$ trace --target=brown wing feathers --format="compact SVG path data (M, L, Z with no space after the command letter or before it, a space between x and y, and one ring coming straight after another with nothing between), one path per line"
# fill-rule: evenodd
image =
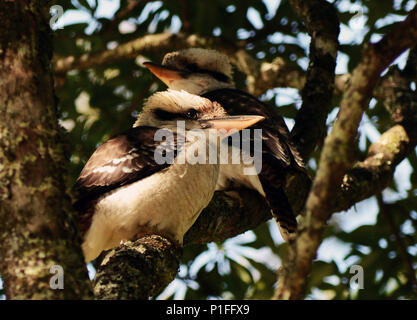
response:
M81 227L83 233L88 230L94 209L94 204L102 195L115 189L151 175L169 166L169 163L159 164L154 159L155 148L163 142L156 142L154 136L158 128L141 126L133 128L118 136L109 140L100 146L92 155L85 166L76 182L74 189L78 196L78 199L74 206L80 213ZM176 136L174 134L174 144L171 151L177 153Z

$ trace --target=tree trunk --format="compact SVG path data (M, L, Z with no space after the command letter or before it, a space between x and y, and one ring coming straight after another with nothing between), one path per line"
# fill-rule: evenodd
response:
M44 1L5 0L0 2L0 200L0 270L4 283L5 292L8 299L66 299L85 298L92 295L80 247L80 239L75 216L63 177L69 161L64 154L64 146L57 121L55 97L51 72L52 40L50 28L48 24L49 8ZM61 267L64 273L63 290L57 277ZM59 287L52 290L50 283ZM58 264L57 269L50 268Z

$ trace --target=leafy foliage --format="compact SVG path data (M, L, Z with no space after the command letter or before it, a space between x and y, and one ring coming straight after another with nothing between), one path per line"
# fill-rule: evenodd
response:
M256 59L270 61L279 56L287 63L297 65L305 70L308 64L308 34L287 0L253 1L249 0L175 1L154 1L62 0L55 3L64 6L67 24L54 32L55 57L80 56L85 53L102 52L133 39L152 33L180 31L221 38L230 43L244 43L247 51ZM389 189L382 192L389 210L378 208L374 199L365 201L347 213L334 215L329 224L324 243L313 266L306 297L332 299L412 299L417 297L416 291L409 268L417 269L417 249L415 232L417 225L417 157L415 151L399 166L394 180ZM157 55L129 60L85 70L75 70L56 78L61 123L66 129L71 157L71 185L97 145L131 126L145 98L155 91L166 89L139 62L144 59L160 62L166 51ZM274 223L267 223L234 239L202 246L185 247L181 270L177 278L160 297L194 299L219 298L248 299L269 299L272 295L280 260L288 246L281 240ZM365 0L359 1L337 0L332 1L338 10L338 16L342 26L340 52L337 69L339 73L350 72L359 62L363 43L376 40L389 31L396 22L401 21L416 1L396 0ZM361 157L376 138L394 124L381 101L373 100L361 125L357 145ZM261 99L277 106L290 125L300 105L300 97L285 89L278 88L269 91ZM364 289L353 289L348 285L352 275L349 271L352 265L360 265L364 271ZM314 175L320 149L309 159L310 169ZM245 89L244 76L236 71L236 79L241 89ZM335 97L333 115L337 110L339 97ZM403 68L406 55L397 61ZM76 21L82 14L88 18ZM114 12L105 9L114 6ZM329 246L327 240L337 244ZM400 251L401 243L406 253ZM328 126L333 125L329 116Z

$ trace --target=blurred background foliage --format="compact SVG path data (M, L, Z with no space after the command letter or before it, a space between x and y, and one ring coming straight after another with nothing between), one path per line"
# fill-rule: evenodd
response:
M305 71L308 65L309 36L287 0L215 0L207 1L185 0L148 1L110 0L62 0L50 2L63 6L65 14L56 24L54 34L55 58L80 55L112 49L130 40L154 33L181 32L221 38L229 43L243 43L248 53L256 59L268 61L280 56L288 64L297 65ZM397 168L392 184L379 196L361 202L347 212L334 214L329 223L309 280L307 299L413 299L417 297L415 283L417 263L416 229L417 225L417 159L415 150ZM159 63L166 51L154 56L148 56L84 70L74 70L56 79L60 121L66 132L71 160L70 175L72 184L91 154L100 143L130 127L141 108L144 99L157 90L165 90L165 86L154 78L140 63L149 59ZM276 272L287 247L278 234L276 225L270 221L253 230L221 243L187 246L184 250L181 266L177 277L158 298L163 299L268 299L272 296L276 280ZM336 72L342 74L351 71L358 64L363 43L378 40L411 10L416 1L398 0L367 0L360 1L336 0L331 2L336 6L341 25L340 46ZM358 153L364 155L369 145L394 124L380 101L372 99L370 107L362 121L357 142ZM273 88L260 98L277 107L291 129L297 109L301 106L300 94L293 88ZM362 266L364 273L363 290L351 283L353 265ZM336 117L340 97L335 96L333 109L328 116L329 129ZM308 160L309 168L314 175L320 148ZM245 89L245 77L236 70L235 74L239 89ZM407 52L394 62L403 68L407 57ZM95 268L90 265L91 276Z

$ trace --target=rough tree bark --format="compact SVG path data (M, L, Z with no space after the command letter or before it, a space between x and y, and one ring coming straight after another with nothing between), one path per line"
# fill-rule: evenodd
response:
M182 250L167 239L157 235L152 235L143 237L133 242L127 242L103 254L97 273L94 280L94 294L97 299L124 299L133 300L140 299L145 300L160 293L176 276Z
M49 13L44 1L39 0L31 1L18 0L0 2L0 167L0 270L7 299L66 299L87 298L92 296L88 278L80 247L80 239L75 217L62 175L69 161L64 155L63 144L60 137L56 113L56 104L50 66L52 51L51 31L47 22ZM53 290L50 286L51 273L49 268L54 265L61 265L64 271L64 290Z

